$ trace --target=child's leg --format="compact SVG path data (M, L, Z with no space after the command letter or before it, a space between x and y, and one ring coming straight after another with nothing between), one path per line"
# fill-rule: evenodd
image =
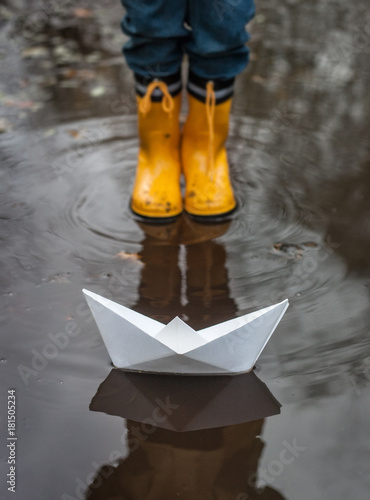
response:
M255 11L254 0L215 0L211 2L207 0L190 0L188 14L189 23L192 29L191 34L185 44L185 49L189 56L190 68L198 77L210 80L227 80L233 78L245 68L248 63L249 48L244 44L249 40L249 36L245 28L246 24L253 18Z
M136 90L138 97L138 117L140 145L136 175L131 201L131 208L135 213L145 217L164 219L176 216L182 211L182 203L180 187L180 176L181 172L179 150L180 133L178 120L181 104L181 65L183 53L182 44L184 37L188 36L188 32L183 25L186 13L186 2L182 0L121 0L127 12L122 22L122 29L130 38L123 48L128 65L135 74Z
M123 32L131 38L124 46L123 51L128 65L135 74L150 81L155 78L161 79L180 72L183 52L182 46L183 39L189 35L189 31L183 26L186 14L186 0L121 0L126 12L121 24Z
M255 10L253 0L216 0L212 2L205 0L190 0L188 14L189 23L192 29L190 36L184 44L185 50L189 57L190 70L188 79L189 107L189 115L184 128L182 147L182 161L186 182L185 210L192 215L206 217L222 216L234 210L236 204L230 180L225 144L228 133L229 116L235 76L243 70L248 63L249 50L245 44L249 37L245 29L246 23L253 17Z

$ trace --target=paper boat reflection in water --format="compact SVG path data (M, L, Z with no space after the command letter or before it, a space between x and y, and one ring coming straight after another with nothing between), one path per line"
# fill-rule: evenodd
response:
M156 426L166 429L180 432L214 428L240 424L274 415L279 414L281 406L271 393L265 384L252 372L243 374L237 377L224 376L206 377L202 376L186 377L166 375L132 373L113 369L100 386L90 405L90 410L101 412Z
M236 374L251 371L286 310L288 306L288 300L198 331L194 330L176 316L167 326L159 322L89 291L83 290L88 304L91 310L109 354L115 367L128 370L161 373L197 375Z

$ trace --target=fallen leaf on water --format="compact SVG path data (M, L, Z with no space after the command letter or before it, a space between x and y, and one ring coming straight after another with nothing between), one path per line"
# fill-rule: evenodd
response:
M273 251L277 254L282 255L289 259L294 259L292 258L300 259L302 256L304 252L303 248L298 245L294 244L286 243L282 243L278 242L280 243L275 243L273 246Z
M73 12L75 17L84 18L88 18L92 17L92 11L88 9L84 8L75 8Z
M10 130L11 128L11 126L7 119L0 119L0 133L4 133Z
M62 73L63 77L68 79L72 78L76 78L82 80L92 80L97 77L96 76L96 72L92 70L87 69L83 69L77 70L73 68L66 68Z
M67 68L62 71L63 78L73 78L75 77L77 72L76 69L72 68Z
M5 105L8 106L15 107L19 109L31 109L37 107L37 104L34 102L30 100L28 101L21 101L11 100L7 100L6 102L5 100Z
M71 137L76 139L80 137L81 133L81 131L79 130L74 129L71 129L67 130L68 133Z
M114 256L117 258L123 260L130 260L137 261L141 259L141 258L138 254L134 253L128 253L124 251L120 251Z
M35 47L30 47L23 50L21 56L22 54L22 58L31 58L46 57L48 54L48 50L46 47L42 46L33 46Z

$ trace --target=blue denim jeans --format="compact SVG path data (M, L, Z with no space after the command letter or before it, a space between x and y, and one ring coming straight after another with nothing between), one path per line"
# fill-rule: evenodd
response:
M126 12L122 22L122 30L130 37L123 50L129 67L138 75L145 77L165 77L179 72L184 52L189 56L190 70L202 79L223 80L233 78L243 70L248 63L249 50L245 43L250 39L245 27L255 14L254 0L121 0Z

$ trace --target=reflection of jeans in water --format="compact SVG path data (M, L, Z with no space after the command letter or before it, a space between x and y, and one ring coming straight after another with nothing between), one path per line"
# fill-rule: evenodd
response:
M161 77L175 74L179 71L183 53L188 54L191 71L203 79L226 79L233 78L244 69L248 62L249 49L244 45L249 38L244 26L251 20L255 11L254 0L121 0L126 10L126 14L122 22L122 30L131 37L124 47L124 53L128 64L135 73L144 77Z

